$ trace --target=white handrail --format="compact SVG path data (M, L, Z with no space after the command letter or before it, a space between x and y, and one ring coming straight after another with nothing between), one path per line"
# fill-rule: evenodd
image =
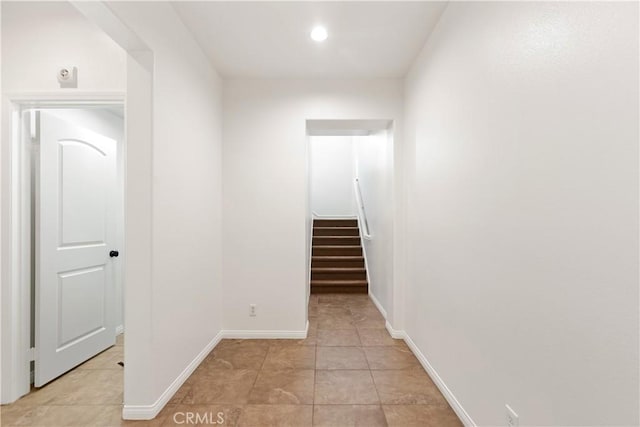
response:
M358 177L354 179L354 185L356 200L358 207L358 217L361 224L363 237L368 240L372 237L370 233L369 227L363 200L360 186Z

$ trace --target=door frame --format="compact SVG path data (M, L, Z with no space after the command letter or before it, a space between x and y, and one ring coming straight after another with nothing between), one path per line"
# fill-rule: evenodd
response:
M30 343L31 318L31 151L25 135L25 125L21 115L23 110L36 107L45 108L75 108L119 105L125 109L125 126L124 137L119 146L122 163L126 166L126 113L127 105L125 92L96 92L42 93L7 93L2 100L2 120L0 177L2 194L2 212L0 228L2 237L0 275L0 311L2 321L0 331L0 358L1 364L0 403L11 403L30 391L30 363L33 358ZM121 201L125 203L126 174L123 166ZM126 286L126 269L122 268L122 288ZM122 262L127 262L125 253ZM124 212L126 221L126 205Z

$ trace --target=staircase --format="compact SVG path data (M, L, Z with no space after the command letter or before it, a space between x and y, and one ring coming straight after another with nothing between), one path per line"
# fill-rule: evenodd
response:
M357 219L316 219L313 223L313 232L311 274L311 293L368 293L368 286L366 272Z

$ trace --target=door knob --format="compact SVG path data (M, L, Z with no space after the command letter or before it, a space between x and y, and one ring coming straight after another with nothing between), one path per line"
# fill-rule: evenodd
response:
M112 250L111 252L110 250L109 256L112 257L117 257L119 256L119 252L116 250Z

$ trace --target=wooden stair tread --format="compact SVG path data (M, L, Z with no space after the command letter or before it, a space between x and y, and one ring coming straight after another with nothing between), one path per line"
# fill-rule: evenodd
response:
M345 236L352 237L359 237L359 227L325 227L313 226L313 237L341 237Z
M314 219L313 224L314 227L357 227L358 223L356 219Z
M364 258L363 256L351 255L316 255L312 256L312 261L313 259L324 260L363 260ZM342 247L346 247L344 246L339 246ZM322 246L325 247L327 246Z
M312 288L312 294L334 294L338 293L343 294L367 294L369 289L365 286L344 286L340 287L324 286L316 286Z
M354 285L358 285L367 286L367 280L360 280L356 279L352 280L343 280L321 279L311 279L311 285L334 286Z
M359 245L312 245L313 248L361 248L361 246Z
M341 229L339 230L350 229L355 230L359 228L356 226L315 226L312 228L317 229Z
M313 272L314 271L321 272L328 272L332 271L341 272L364 272L366 268L362 267L312 267Z
M341 245L347 245L358 246L354 244L359 242L360 237L350 236L321 236L319 237L317 236L313 238L313 244L322 246Z

